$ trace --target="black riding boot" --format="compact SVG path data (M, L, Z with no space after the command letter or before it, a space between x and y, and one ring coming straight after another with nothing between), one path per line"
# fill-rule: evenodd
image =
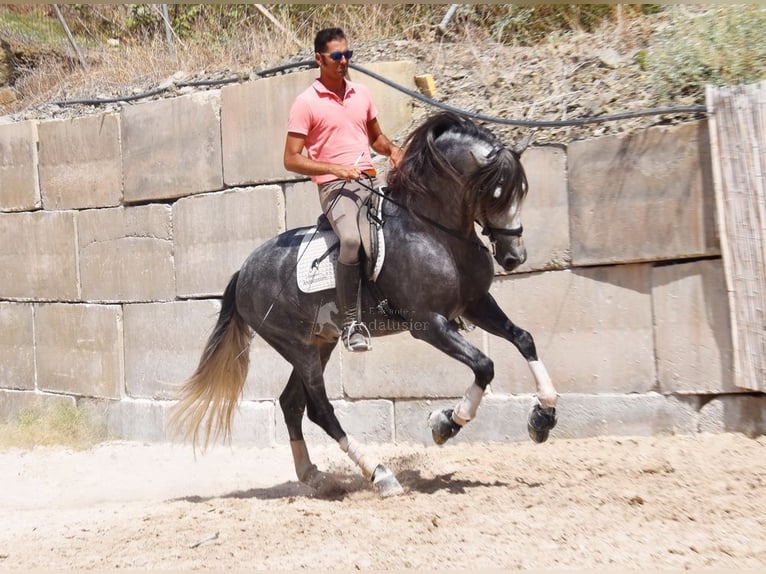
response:
M348 265L338 261L336 269L336 297L343 328L341 337L347 349L355 352L366 351L370 349L369 332L365 326L357 320L358 308L357 304L359 281L359 264Z

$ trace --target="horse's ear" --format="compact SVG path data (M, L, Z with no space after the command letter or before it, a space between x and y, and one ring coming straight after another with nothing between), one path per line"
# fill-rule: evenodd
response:
M512 148L511 152L519 158L531 143L534 133L530 132L518 143Z

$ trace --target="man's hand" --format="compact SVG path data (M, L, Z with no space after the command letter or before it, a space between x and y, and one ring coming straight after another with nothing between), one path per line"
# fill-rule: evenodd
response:
M402 159L404 154L401 148L395 145L391 145L389 158L389 162L391 166L396 167L400 163Z
M333 175L334 175L340 179L343 179L347 181L355 180L361 177L362 173L360 169L353 165L334 165L332 171Z

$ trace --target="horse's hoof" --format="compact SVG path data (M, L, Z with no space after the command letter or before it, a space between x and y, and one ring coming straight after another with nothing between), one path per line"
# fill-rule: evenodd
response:
M383 498L400 495L404 493L404 490L392 472L386 467L382 465L378 465L373 474L373 486L378 491L379 495Z
M548 439L550 430L555 427L557 420L555 407L544 408L537 404L531 410L528 420L528 432L531 439L537 443L543 443Z
M452 416L452 408L447 410L433 411L428 418L428 424L432 431L432 437L436 445L443 445L448 440L456 435L462 427L453 421Z

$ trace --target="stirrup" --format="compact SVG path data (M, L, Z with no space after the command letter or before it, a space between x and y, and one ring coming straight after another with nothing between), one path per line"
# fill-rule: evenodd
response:
M355 321L352 322L352 323L343 329L342 337L345 348L352 352L360 352L372 350L372 345L371 336L369 330L364 323ZM352 346L351 337L357 334L361 335L364 339L364 343L357 343Z

